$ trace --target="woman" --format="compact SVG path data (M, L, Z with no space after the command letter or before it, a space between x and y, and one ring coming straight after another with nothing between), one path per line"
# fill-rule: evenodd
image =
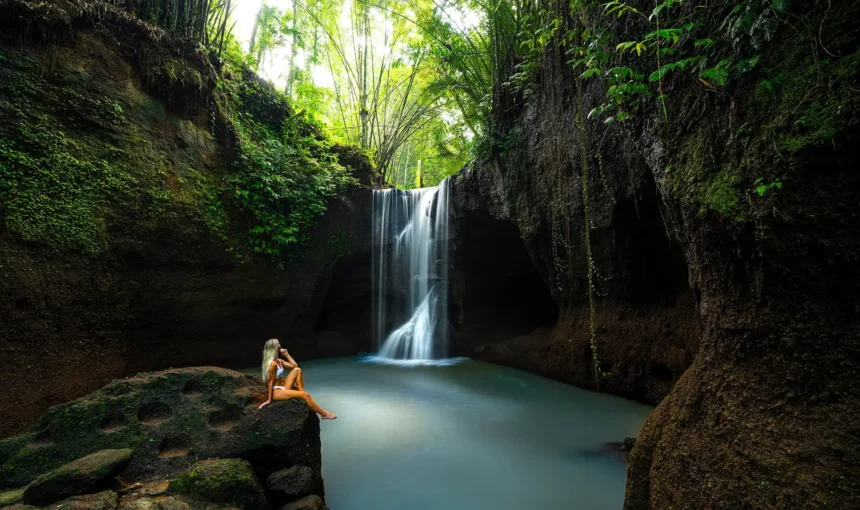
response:
M322 419L336 419L335 415L319 407L305 390L302 372L295 361L288 353L286 349L282 349L278 340L273 338L267 341L264 346L261 370L262 380L268 383L268 399L259 406L260 409L269 404L274 400L287 400L293 398L302 398L313 411L319 414ZM283 381L280 385L276 385L276 381ZM278 359L280 353L285 359Z

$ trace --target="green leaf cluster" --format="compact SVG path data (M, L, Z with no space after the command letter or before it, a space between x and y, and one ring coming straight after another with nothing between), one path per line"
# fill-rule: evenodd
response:
M331 149L330 143L317 127L292 111L284 94L256 79L240 64L229 72L219 86L218 100L237 137L237 154L225 179L226 190L241 210L246 213L248 222L247 236L237 253L240 257L250 253L266 254L281 262L295 258L310 238L316 221L325 211L329 199L353 186L357 181L338 161Z
M89 253L97 253L106 246L104 210L126 193L136 184L136 179L117 161L93 155L82 145L55 128L44 114L29 115L19 111L19 118L30 118L19 124L14 137L0 139L0 216L5 218L7 227L26 241L43 242L62 249L80 250Z

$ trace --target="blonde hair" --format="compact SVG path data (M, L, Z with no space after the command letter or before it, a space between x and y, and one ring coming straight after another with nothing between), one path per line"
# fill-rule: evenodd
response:
M271 363L277 358L280 345L278 339L272 338L265 343L262 353L262 360L261 373L263 382L267 382L269 378L269 368Z

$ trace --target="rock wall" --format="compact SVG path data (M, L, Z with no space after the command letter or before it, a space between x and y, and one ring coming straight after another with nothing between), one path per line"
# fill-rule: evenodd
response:
M231 140L213 113L212 92L217 74L204 56L113 8L85 11L17 1L0 4L0 112L6 121L0 128L0 171L6 184L20 177L6 174L23 143L37 143L46 156L45 171L80 172L72 200L60 201L72 193L65 189L47 190L37 211L27 212L52 239L28 239L13 222L12 203L0 204L0 354L5 366L0 373L0 437L22 430L49 407L81 396L116 378L169 367L208 364L237 368L257 365L264 340L278 336L297 359L367 351L370 334L370 288L353 285L355 275L370 274L370 238L371 174L365 158L346 148L334 148L342 163L353 168L361 184L346 196L332 199L303 251L284 267L265 256L236 257L230 250L246 235L241 214L227 206L224 217L211 213L232 154ZM94 197L107 188L112 191L97 204ZM338 306L328 305L334 292Z
M457 318L455 341L457 354L520 368L580 386L609 392L652 403L659 402L691 363L698 349L701 327L696 294L689 282L687 266L680 244L671 240L662 220L655 183L644 174L631 190L599 197L595 209L604 213L593 216L591 239L595 269L595 340L600 377L595 379L587 290L588 283L582 226L574 211L566 226L558 218L558 198L551 182L559 178L554 168L537 165L522 183L506 158L496 158L460 171L451 183L457 226L453 252L455 283L452 298ZM549 136L538 122L538 130L530 135L544 139Z
M459 172L452 184L458 224L495 221L509 246L516 231L544 289L558 308L558 322L552 326L549 311L538 320L532 311L505 339L469 297L487 284L464 276L453 299L461 305L458 344L474 356L516 366L581 385L636 397L660 402L632 449L625 508L852 508L860 502L858 442L860 311L856 302L860 246L857 160L858 116L857 2L795 4L785 13L749 1L738 8L712 8L695 15L708 34L739 25L731 62L756 54L755 72L736 71L724 87L673 74L661 82L666 108L657 100L642 103L631 120L609 124L591 121L580 131L577 120L606 101L606 81L584 78L571 68L564 44L546 46L529 101L514 97L517 108L496 119L506 143L492 158ZM602 7L584 8L573 15L564 6L556 10L566 28L605 29L616 36L606 47L638 38L650 29L642 16L603 16ZM599 375L591 366L586 241L591 243L595 287L594 318ZM470 239L458 237L458 264L469 267ZM618 57L609 65L644 65L632 54ZM754 187L779 180L782 184L759 194ZM677 16L694 16L695 5L684 4ZM654 8L646 2L627 3L647 14ZM584 190L589 192L586 236ZM497 256L490 248L481 257Z

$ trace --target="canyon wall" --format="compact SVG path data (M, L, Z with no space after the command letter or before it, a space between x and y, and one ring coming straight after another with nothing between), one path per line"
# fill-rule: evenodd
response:
M24 429L49 407L89 393L115 378L171 367L208 364L236 368L258 365L263 341L278 336L297 359L354 353L370 349L370 223L372 169L364 155L346 147L331 148L342 164L351 168L359 184L346 194L329 199L327 212L315 222L311 238L284 263L263 254L236 255L248 231L247 221L222 190L233 164L235 139L217 112L213 91L218 77L212 63L194 48L175 41L117 9L84 3L52 4L13 1L0 3L0 171L5 183L20 183L17 189L2 189L7 200L0 205L0 353L5 367L0 373L0 437ZM264 83L258 83L260 102L248 105L250 113L283 120L293 114L289 107L268 98Z
M664 102L653 95L641 102L626 121L579 120L606 102L607 81L583 78L560 34L543 52L530 94L498 92L496 127L504 141L492 157L461 171L452 182L457 228L453 298L457 314L456 344L461 353L530 370L551 377L660 404L641 432L630 457L625 508L848 508L860 505L859 470L860 309L857 304L860 250L857 156L860 59L855 2L795 4L786 12L771 9L768 3L747 2L737 8L716 6L700 12L685 4L676 16L698 19L705 34L742 25L730 50L731 78L722 85L679 72L659 82ZM603 15L603 7L586 4L572 16L565 4L556 10L564 30L609 31L620 41L634 41L654 27L642 16ZM642 67L634 52L616 52L609 65ZM651 13L654 4L630 2L640 12ZM593 264L592 296L589 300L589 263ZM754 62L752 72L740 64Z

